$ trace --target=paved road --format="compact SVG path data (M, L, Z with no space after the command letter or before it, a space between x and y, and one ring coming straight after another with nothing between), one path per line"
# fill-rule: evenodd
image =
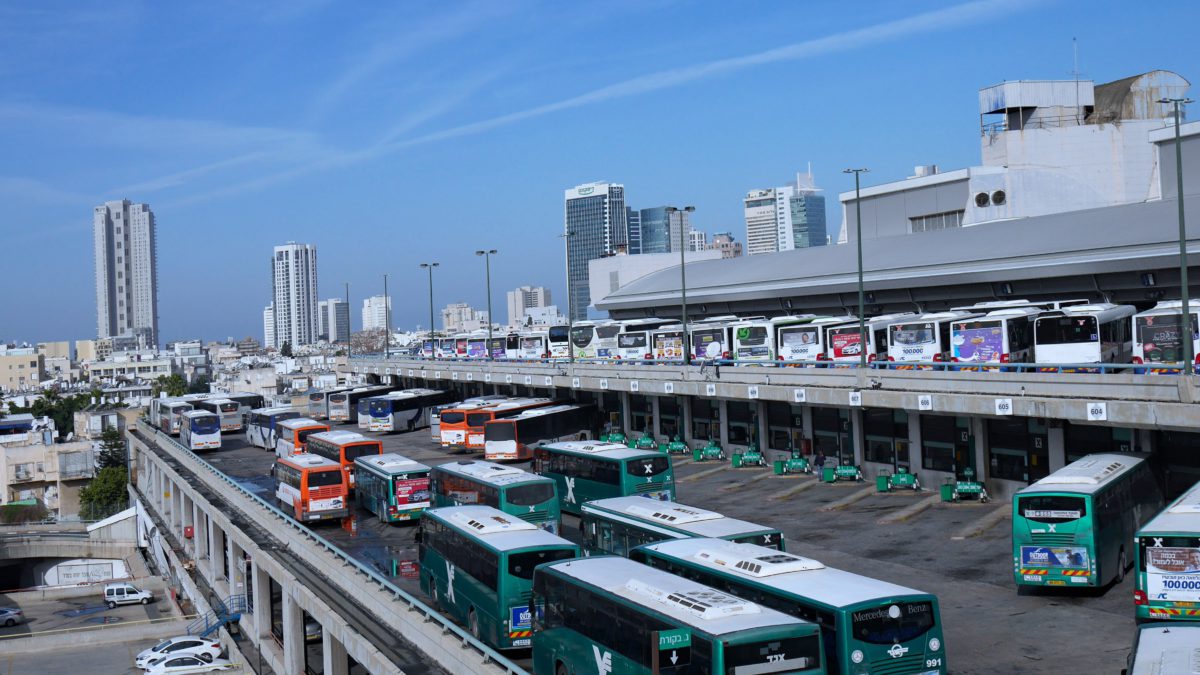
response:
M686 462L676 468L679 501L782 529L791 552L815 558L829 565L937 594L940 601L948 660L953 673L964 675L1118 673L1123 666L1134 627L1132 616L1132 578L1100 592L1019 595L1011 581L1010 522L1004 519L977 536L961 539L951 538L1006 505L937 504L906 521L881 525L880 519L928 497L929 493L871 494L842 509L825 511L821 508L865 488L865 484L814 485L796 492L795 488L813 479L805 477L759 477L767 470L754 468L708 472L718 464ZM364 512L345 525L317 525L316 530L351 554L391 576L395 562L416 559L412 524L385 525ZM247 446L237 437L226 437L223 450L208 456L213 465L269 499L275 486L267 474L274 454ZM428 429L406 434L383 435L385 449L431 465L467 457L446 452L431 441ZM576 520L568 516L563 530L569 537L577 533ZM396 582L419 594L414 581L397 578Z

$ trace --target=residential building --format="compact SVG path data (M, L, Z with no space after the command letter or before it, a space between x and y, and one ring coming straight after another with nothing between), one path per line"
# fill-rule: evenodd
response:
M97 304L97 336L101 338L136 336L145 346L158 346L156 228L155 217L147 204L134 204L127 200L106 202L94 208L93 217L95 284Z
M285 342L293 348L318 342L319 324L317 290L318 284L316 246L290 242L284 245L274 247L272 262L273 307L274 339L272 346L280 349Z
M640 242L640 253L645 254L664 253L672 251L678 252L680 247L680 229L691 231L689 213L685 211L670 212L666 206L661 206L641 210L639 214Z
M261 351L262 345L255 339L251 336L247 336L242 340L238 341L236 345L238 352L243 355L251 355L256 354Z
M38 343L36 349L38 354L42 354L46 359L56 358L71 359L70 341L57 341L55 342L46 342Z
M274 308L273 303L267 306L263 311L263 327L264 339L263 344L268 347L276 347L275 334L275 327Z
M692 229L689 232L688 251L702 251L708 249L707 242L707 236L704 232Z
M4 503L34 499L41 503L61 520L69 520L79 517L79 492L95 474L95 453L89 440L54 444L55 431L53 421L48 418L35 419L30 414L18 414L0 418L0 500Z
M626 211L627 247L627 252L634 255L643 253L640 216L640 211L627 206Z
M797 174L796 184L749 191L744 200L744 214L747 231L747 254L752 255L825 245L826 241L825 201L819 189L814 186L811 170L806 174Z
M130 409L117 406L112 403L93 403L82 410L76 411L73 416L73 431L76 439L98 441L105 430L112 429L122 431L126 428L125 417L121 411ZM135 410L129 412L136 414Z
M101 360L109 358L114 353L114 341L110 338L102 338L95 341L95 358Z
M564 191L564 234L567 239L568 311L573 320L580 320L586 316L587 308L590 304L588 273L588 262L614 253L628 245L628 235L623 185L603 182L582 184Z
M730 232L714 234L709 245L709 249L720 251L722 258L732 258L742 256L743 252L742 242L736 242Z
M455 303L446 306L442 311L443 330L448 333L468 332L487 328L488 322L488 312L484 310L477 310L464 303Z
M597 259L589 262L589 295L598 302L630 283L649 274L674 267L677 271L680 263L679 252L667 253L632 255L621 254ZM720 251L712 250L703 250L684 253L687 264L719 259L723 256ZM607 314L592 307L588 308L588 318L606 318Z
M90 360L95 360L97 357L97 340L77 340L75 343L75 358L76 362L84 362Z
M389 326L391 307L391 296L377 295L363 299L362 314L362 322L363 330L386 330Z
M508 325L513 326L521 325L526 314L529 309L547 306L551 304L551 294L550 289L543 287L523 286L507 293L508 319Z
M110 359L90 362L83 364L83 378L91 382L114 383L125 381L151 381L163 376L172 374L174 360L169 356L159 356L152 352L125 352L113 355Z
M14 392L25 391L38 388L41 382L46 379L45 359L43 355L34 353L24 354L14 354L10 352L0 356L0 390L7 392Z
M567 321L566 317L560 312L557 306L553 305L549 305L542 307L536 307L527 309L521 324L513 327L542 327L566 325Z
M319 338L332 343L337 342L345 343L349 341L350 329L350 307L343 298L331 298L318 303L318 311L320 319L320 329Z

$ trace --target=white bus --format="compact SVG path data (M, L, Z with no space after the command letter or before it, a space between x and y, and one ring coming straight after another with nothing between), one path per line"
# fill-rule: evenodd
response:
M954 363L977 364L989 364L988 368L976 368L972 366L959 367L960 370L998 370L997 366L1010 363L1028 363L1033 361L1033 333L1034 321L1045 310L1035 307L1024 306L992 310L983 316L952 322L950 327L951 359Z
M453 359L456 355L456 339L452 337L444 337L437 340L436 359Z
M518 348L516 352L515 358L519 360L537 360L550 358L550 353L547 333L543 331L520 332L518 340Z
M596 407L591 404L565 404L525 410L515 417L499 418L484 423L484 460L491 461L532 459L533 449L541 444L566 440L584 440L594 437L598 424Z
M276 442L274 449L276 456L281 458L306 453L306 442L309 435L330 431L328 425L309 418L297 417L280 421L276 424Z
M1140 371L1150 374L1176 374L1182 371L1183 346L1181 321L1182 313L1182 301L1159 302L1154 308L1137 314L1132 318L1133 338L1132 364L1150 364L1154 366ZM1200 364L1200 331L1197 324L1197 314L1193 309L1197 305L1189 302L1189 311L1192 334L1193 353L1196 364Z
M867 335L865 341L860 333L858 318L852 322L829 328L826 334L828 342L826 349L827 359L836 364L850 365L859 362L862 352L866 350L868 363L881 359L887 361L888 327L893 323L917 317L916 313L899 313L867 318L864 323Z
M1129 363L1132 355L1131 317L1137 312L1133 306L1107 303L1068 306L1060 311L1044 314L1036 319L1034 333L1034 358L1036 363L1045 364ZM1055 372L1059 368L1039 368L1044 372Z
M150 411L150 423L170 435L176 435L180 434L181 413L194 409L192 404L180 398L157 398L151 400Z
M241 406L235 401L225 398L212 398L194 402L194 409L208 411L219 416L220 420L221 431L241 431L243 427L243 420Z
M328 401L330 396L336 393L351 391L354 387L341 387L328 390L317 391L313 391L308 394L308 399L307 416L313 419L328 419L329 413Z
M207 410L190 410L181 413L180 436L180 443L186 448L193 451L204 450L215 450L221 448L221 417Z
M648 360L653 358L651 342L651 335L654 330L670 323L671 321L654 318L647 318L643 319L635 319L622 322L620 331L617 336L617 359L621 360L636 361Z
M732 325L733 342L732 351L733 357L739 364L762 363L770 363L782 358L777 347L779 333L783 327L800 326L810 324L819 317L815 315L796 315L792 316L782 316L765 319L753 319L741 321Z
M412 431L422 427L429 421L429 412L434 405L448 401L447 393L439 390L418 388L397 391L368 399L369 430L375 432L391 432L401 430Z
M617 338L622 326L616 321L581 321L575 323L571 328L571 344L576 359L615 359L618 342Z
M278 424L283 421L300 417L300 412L289 406L278 406L253 410L248 414L246 422L246 441L251 445L268 450L275 450L278 435Z
M501 336L494 336L488 344L488 357L494 360L514 360L519 358L520 346L520 341L521 337L519 333L514 332Z
M899 365L908 362L950 362L952 357L950 330L952 322L976 317L980 314L961 311L926 313L920 316L891 324L888 328L887 359L893 368L930 370L934 367L930 365L919 366Z
M856 322L858 318L848 315L836 317L818 317L805 324L780 326L776 333L777 348L777 360L785 362L815 362L827 360L827 347L829 343L829 333L831 329L852 322ZM812 363L803 367L816 367L816 363Z
M549 358L556 359L564 359L569 358L570 351L569 330L568 326L563 325L549 327L547 331L547 338Z
M479 360L486 359L488 355L488 348L486 331L482 332L476 332L466 336L466 353L460 356L473 360Z
M661 326L651 332L651 353L655 361L682 361L684 357L685 341L682 325L678 322Z
M239 404L239 410L242 421L242 428L244 429L247 417L250 412L255 409L266 407L265 400L261 394L255 394L243 392L233 392L222 396Z
M384 385L373 385L369 386L357 387L348 391L335 392L327 395L328 420L332 423L337 422L348 423L358 421L358 404L362 399L384 394L395 389L395 387Z

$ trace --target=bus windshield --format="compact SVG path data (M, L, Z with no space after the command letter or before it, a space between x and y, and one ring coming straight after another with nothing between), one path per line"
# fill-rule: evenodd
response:
M506 490L506 500L509 504L517 506L531 506L544 503L554 497L554 485L548 482L544 483L539 482L525 485L510 487Z
M880 607L857 611L852 613L852 633L856 639L873 644L895 644L909 641L929 631L936 624L931 601L921 602L902 602Z
M654 476L662 473L669 468L670 463L668 457L649 457L645 458L631 460L627 462L626 470L628 474L641 477L650 476Z
M324 431L324 429L316 428L300 429L296 433L296 444L304 443L310 435Z
M756 346L765 344L768 336L768 331L766 327L762 326L752 326L737 329L737 337L742 345L751 346Z
M723 649L726 672L749 672L760 674L790 672L815 668L820 664L820 638L815 635L774 639L746 644L726 644Z
M818 333L819 329L815 327L807 327L796 329L784 329L779 332L779 337L781 346L790 348L816 344L819 342Z
M193 432L203 434L213 433L219 431L220 427L219 419L215 417L203 416L192 420L191 427Z
M369 412L374 416L383 416L391 413L391 400L373 400L369 402Z
M568 328L565 326L554 326L549 328L547 332L548 338L551 342L562 342L567 340L568 336Z
M516 439L516 424L509 422L493 423L485 425L485 440L492 441L511 441Z
M343 477L340 468L318 471L310 471L308 475L308 485L310 489L315 488L339 485L342 483Z
M934 344L936 340L934 325L930 323L915 323L894 325L890 327L892 342L898 345L917 345Z
M1099 340L1095 317L1090 316L1074 317L1043 317L1036 322L1036 343L1045 345L1052 344L1074 344L1095 342Z
M445 411L440 413L439 417L441 424L459 424L463 422L465 418L465 414L463 412L453 411L447 412Z
M570 549L555 549L549 550L528 551L508 555L508 571L510 575L527 580L531 580L536 566L544 563L548 563L575 558L575 552Z
M587 346L591 342L593 335L593 329L590 325L585 327L577 327L571 330L571 342L574 346L582 348Z
M479 427L484 425L484 424L492 419L492 415L489 413L470 413L466 415L466 422L468 427Z
M376 454L380 454L380 444L376 443L365 443L361 444L346 446L343 451L346 462L352 462L359 457Z
M1060 496L1031 496L1018 498L1018 513L1026 519L1044 523L1058 523L1072 521L1086 516L1086 500L1082 497Z
M237 412L240 406L235 402L231 402L219 404L219 409L224 413L230 413Z

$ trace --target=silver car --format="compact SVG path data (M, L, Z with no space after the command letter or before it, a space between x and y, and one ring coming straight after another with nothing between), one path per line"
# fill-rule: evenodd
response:
M25 620L22 610L18 608L0 608L0 625L7 627L11 627L19 623L23 623Z

